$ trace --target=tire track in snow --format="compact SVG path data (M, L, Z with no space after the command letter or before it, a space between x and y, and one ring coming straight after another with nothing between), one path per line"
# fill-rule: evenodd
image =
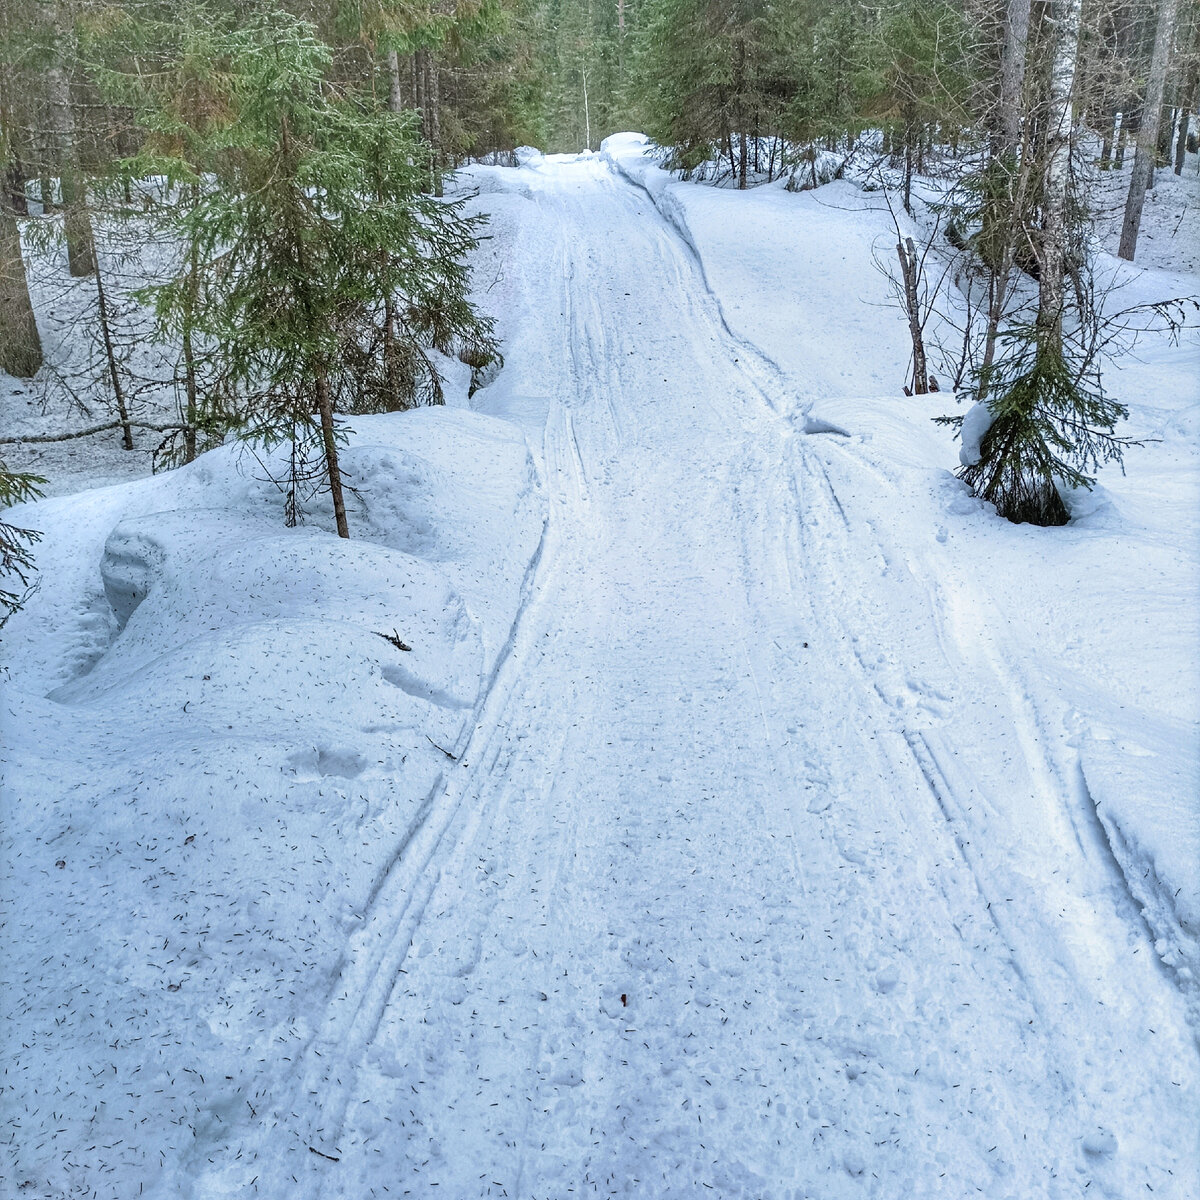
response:
M1149 1092L1171 1092L1167 1080L1155 1078L1154 1059L1141 1063L1137 1081L1124 1070L1098 1065L1074 1038L1077 1015L1065 997L1079 991L1097 1006L1089 1039L1108 1047L1111 1063L1133 1062L1123 1051L1139 1045L1149 1026L1171 1028L1172 997L1154 984L1152 937L1141 916L1124 903L1125 890L1119 869L1097 836L1081 837L1077 790L1070 785L1070 767L1052 749L1062 741L1051 736L1031 699L1035 692L1016 664L1021 656L1010 647L1002 651L996 640L1005 623L974 590L969 588L979 619L974 664L952 657L935 610L929 609L935 644L943 657L939 672L972 682L972 694L951 684L944 709L929 719L897 705L897 683L861 650L862 641L882 643L888 633L862 621L842 624L854 645L854 665L875 694L884 722L899 732L956 845L1009 960L1045 1031L1040 1036L1057 1047L1062 1070L1055 1071L1071 1094L1094 1095L1098 1076L1105 1091L1127 1090L1132 1108ZM1004 774L976 780L961 761L964 750L978 767L991 742L993 768L999 759L1010 779L1024 770L1033 806L1013 808L1006 795L988 795ZM847 518L827 467L811 444L802 458L812 484L803 494ZM964 743L951 733L965 709L978 709L981 696L997 695L1002 715L984 723L985 735ZM921 586L911 566L898 568L899 554L885 548L875 528L870 534L886 575L905 577L904 586ZM850 446L830 444L826 451L847 478L862 465ZM1061 864L1050 879L1036 873L1049 843ZM1033 819L1035 843L1009 828L1014 819ZM1141 959L1125 957L1131 942L1142 942ZM862 535L846 518L840 523L847 537ZM1134 982L1141 1000L1132 1002L1125 989ZM835 584L827 564L825 585L831 595ZM846 554L826 558L844 570Z
M335 983L327 992L320 1021L300 1047L291 1073L291 1095L270 1112L264 1111L252 1141L208 1147L207 1166L198 1166L196 1188L199 1195L225 1194L232 1176L240 1189L286 1169L298 1189L293 1195L321 1195L321 1174L313 1165L340 1161L339 1143L353 1086L409 952L437 881L439 862L453 852L454 828L464 823L463 807L479 779L506 765L499 760L505 748L503 726L512 690L510 678L521 673L521 661L532 639L527 629L544 597L539 587L553 538L549 519L527 570L512 631L483 687L470 735L453 768L448 768L434 784L367 893L359 928L350 936ZM480 814L472 810L465 821L468 831L478 825Z
M1079 1137L1094 1112L1126 1110L1150 1182L1164 1178L1174 1120L1131 1056L1128 1013L1101 1017L1112 1062L1095 1064L1072 1048L1071 971L1038 961L1049 941L1040 896L1000 927L986 893L1016 878L977 873L1010 847L985 845L1009 796L975 794L952 770L956 706L986 674L937 628L918 572L837 494L854 456L831 468L819 446L772 413L759 369L730 336L687 248L656 212L642 220L638 194L584 166L537 192L554 252L547 306L559 337L562 408L552 407L545 434L553 533L512 653L495 679L462 768L451 768L420 846L377 904L376 988L335 1068L313 1061L301 1109L340 1165L302 1154L307 1195L362 1197L371 1182L429 1195L681 1195L910 1195L1075 1196L1081 1187ZM1029 742L1001 735L1019 776Z
M483 818L479 804L489 796L484 782L510 765L501 759L514 735L510 708L523 659L536 646L536 634L529 631L535 610L546 606L551 591L545 582L554 539L549 520L527 575L513 631L487 683L467 745L458 756L459 768L449 768L427 796L403 839L371 888L363 911L363 926L352 935L345 962L324 1004L325 1016L302 1049L296 1066L293 1106L311 1111L307 1121L293 1110L286 1118L280 1106L275 1123L293 1129L290 1146L271 1148L271 1154L312 1152L319 1161L301 1158L308 1170L309 1194L321 1194L324 1163L341 1161L340 1145L355 1082L407 960L442 870L479 833ZM549 411L543 456L571 481L570 503L587 503L588 482L569 404L556 401ZM558 241L562 304L568 331L579 325L573 317L573 273L568 243L561 236ZM597 369L594 352L581 361L577 339L568 337L567 345L577 380L593 378ZM477 803L464 820L461 809L472 795ZM455 838L452 826L466 826Z

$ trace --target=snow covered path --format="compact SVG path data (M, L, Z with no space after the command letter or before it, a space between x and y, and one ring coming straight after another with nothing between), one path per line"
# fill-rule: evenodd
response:
M964 582L951 593L855 513L855 492L887 486L833 436L806 437L768 404L782 377L728 333L688 249L646 198L594 158L507 173L525 198L526 244L541 250L506 264L528 303L494 405L544 430L543 462L552 515L536 588L471 739L415 833L379 883L306 1053L283 1078L263 1121L196 1149L194 1193L341 1196L965 1197L1197 1195L1197 1055L1180 1000L1110 857L1080 776L1045 737L986 605Z

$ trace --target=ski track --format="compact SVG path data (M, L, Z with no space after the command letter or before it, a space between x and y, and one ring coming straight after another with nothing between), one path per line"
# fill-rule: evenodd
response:
M936 573L859 516L855 492L889 487L886 469L840 439L799 435L770 405L773 367L730 336L693 253L641 192L589 159L534 170L530 209L547 247L540 259L509 267L533 274L553 361L509 363L552 392L540 456L550 497L550 527L511 646L479 711L476 728L377 884L314 1033L261 1124L196 1150L195 1195L283 1194L314 1197L427 1196L1020 1197L1197 1195L1195 1046L1065 749L1060 713L1035 712L1000 613L969 639L945 616L944 585L975 612L988 607L968 581Z

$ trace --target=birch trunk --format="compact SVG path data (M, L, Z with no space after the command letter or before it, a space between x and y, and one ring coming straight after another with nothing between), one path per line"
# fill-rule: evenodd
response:
M586 67L581 70L582 88L582 96L584 112L585 130L585 142L587 151L591 151L590 114L588 91L587 74Z
M912 237L896 244L902 270L906 307L913 350L913 393L920 395L927 394L929 390L926 356L919 308L918 283L919 262Z
M1067 221L1072 145L1072 101L1079 34L1080 0L1057 0L1052 9L1055 44L1048 99L1043 196L1043 218L1041 244L1039 248L1039 301L1037 321L1040 351L1061 355L1064 296L1064 272L1068 231Z
M1142 119L1137 134L1134 165L1128 193L1118 255L1128 261L1134 261L1146 191L1151 179L1156 151L1177 4L1177 0L1159 0L1157 27L1147 82L1147 90L1142 109Z

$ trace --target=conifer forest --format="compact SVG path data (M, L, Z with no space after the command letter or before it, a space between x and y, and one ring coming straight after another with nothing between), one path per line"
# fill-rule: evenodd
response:
M386 1197L1056 1200L1200 1197L1200 0L0 0L0 1200L364 1200Z

